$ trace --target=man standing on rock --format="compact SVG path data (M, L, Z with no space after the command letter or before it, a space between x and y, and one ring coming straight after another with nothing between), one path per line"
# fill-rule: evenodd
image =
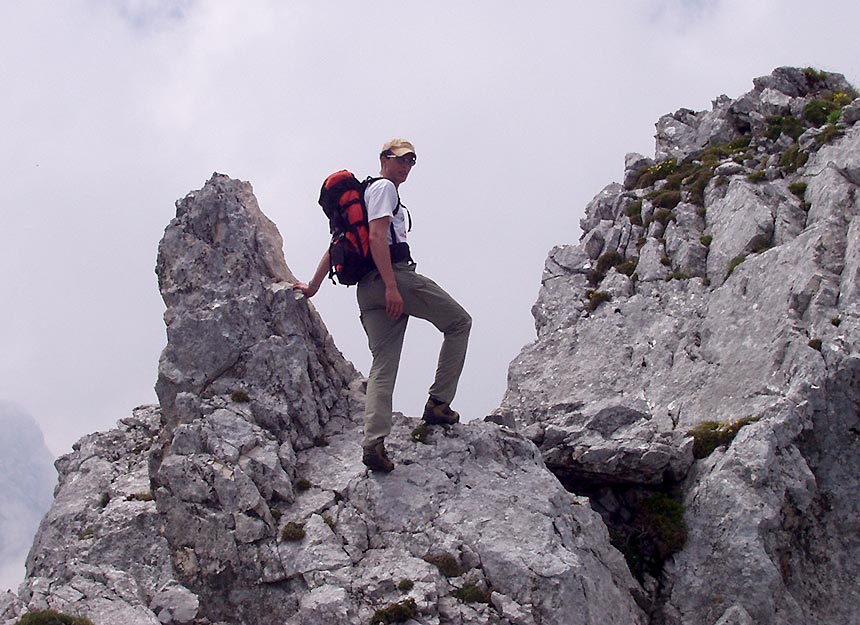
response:
M402 139L394 139L384 144L380 154L381 178L368 185L364 195L368 215L371 255L377 267L358 281L357 296L361 319L373 358L367 384L363 449L363 463L372 470L388 472L395 468L385 449L384 440L392 428L392 397L408 320L411 315L429 321L444 334L435 377L422 418L427 424L453 424L459 422L459 414L450 408L464 364L472 318L458 303L432 280L416 272L406 239L408 231L405 210L395 210L401 205L398 190L415 165L417 156L413 144ZM326 250L310 283L295 283L294 288L310 298L317 292L328 273L330 265L329 254Z

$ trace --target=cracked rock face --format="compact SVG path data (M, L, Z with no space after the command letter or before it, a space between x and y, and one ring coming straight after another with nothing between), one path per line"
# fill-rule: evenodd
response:
M721 97L708 112L681 111L658 121L656 159L628 154L624 185L610 184L587 206L581 243L555 248L547 259L541 292L533 310L539 338L514 360L498 419L516 422L540 448L548 466L574 491L588 494L607 519L611 514L599 504L631 489L667 491L686 506L687 545L668 560L653 589L655 623L852 623L860 619L856 498L845 490L860 486L860 421L856 378L859 329L857 311L860 128L853 113L860 101L841 75L784 68L755 81L755 89L734 101ZM692 429L709 421L729 425L739 420L754 420L706 458L694 458ZM830 123L809 120L810 106L828 106Z
M292 279L280 253L280 235L259 209L248 185L216 174L203 188L182 200L159 248L158 274L167 309L168 344L159 363L159 407L140 408L114 431L89 436L59 462L61 477L54 506L42 525L19 596L9 595L0 604L0 623L10 625L21 611L49 608L90 617L97 623L222 625L367 623L398 611L420 624L464 623L518 625L558 622L593 625L646 623L643 591L610 541L605 525L586 500L569 493L547 469L536 446L522 435L494 424L477 423L413 432L420 421L399 415L387 444L398 468L386 475L370 474L360 462L364 382L337 351L313 309L282 284Z

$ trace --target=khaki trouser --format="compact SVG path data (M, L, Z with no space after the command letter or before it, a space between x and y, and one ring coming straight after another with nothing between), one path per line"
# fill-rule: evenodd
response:
M448 403L453 400L464 364L472 318L457 302L432 280L415 272L415 263L403 262L394 265L398 289L404 302L403 314L396 320L386 316L385 285L376 270L358 282L357 295L362 324L365 330L373 360L368 378L366 399L364 441L365 445L390 433L392 422L392 399L408 318L412 316L430 321L444 336L439 356L435 379L429 390L430 397Z

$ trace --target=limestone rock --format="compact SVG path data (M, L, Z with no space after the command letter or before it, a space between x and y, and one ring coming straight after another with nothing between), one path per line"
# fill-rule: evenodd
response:
M852 623L858 620L860 546L853 528L857 498L845 491L860 486L860 462L855 462L858 432L858 316L858 162L860 131L855 123L823 143L823 129L810 127L800 114L811 100L852 89L840 75L781 67L737 100L719 99L711 112L680 111L658 122L656 158L644 177L625 176L625 185L607 186L587 208L581 242L591 241L594 228L604 237L613 214L616 228L630 221L617 207L633 192L643 199L643 220L658 216L650 201L670 205L659 223L651 223L640 246L632 291L614 291L610 310L603 306L593 314L569 314L583 299L581 288L604 289L610 280L580 288L575 267L554 263L551 283L546 279L534 309L541 312L538 338L511 363L508 390L497 412L512 420L538 445L549 468L573 491L586 495L618 537L627 537L627 559L653 600L652 623L672 625L692 623ZM686 541L654 569L641 564L652 556L629 541L644 529L642 502L655 493L664 493L685 506ZM691 433L697 426L735 428L735 437L704 453ZM809 129L808 141L773 131L774 115L793 116ZM593 256L581 245L564 247L567 259Z
M132 625L160 625L149 607L157 590L175 578L169 545L161 534L162 524L150 487L148 471L148 454L156 443L161 424L158 408L137 408L133 416L120 421L117 429L107 433L89 435L77 443L73 452L57 460L59 480L53 505L41 524L27 562L28 577L19 591L22 606L28 611L51 609L71 614L83 614L96 623L126 623Z
M115 431L88 436L58 463L61 481L53 507L41 526L19 599L3 602L4 617L47 607L88 616L98 623L142 625L362 624L400 604L421 625L462 622L484 624L561 622L588 625L645 623L644 595L587 499L570 494L547 469L536 446L520 434L491 422L416 430L420 421L398 415L387 445L398 466L392 474L371 474L360 462L364 382L338 352L313 309L282 283L292 278L278 251L278 233L259 210L248 185L217 175L201 190L183 199L159 249L158 272L167 308L168 343L159 366L159 407L140 408ZM589 270L560 248L556 263L548 263L548 277L575 267L584 281Z
M157 271L164 301L168 343L161 357L156 389L168 429L198 417L206 410L200 400L218 397L247 402L252 418L262 426L281 433L295 446L310 446L331 414L345 413L343 389L357 374L337 351L315 312L296 300L289 285L294 279L283 259L282 240L273 223L260 211L250 186L215 173L204 187L177 202L177 216L167 228L159 247Z
M114 431L87 436L56 464L61 478L53 506L40 527L19 594L0 597L0 624L12 625L22 612L49 607L92 618L99 625L367 624L399 610L399 621L420 625L644 624L654 625L851 624L860 620L860 539L858 533L860 358L860 232L856 125L845 106L837 133L799 118L809 101L851 88L840 75L781 67L735 101L722 96L707 113L682 110L659 121L655 160L629 155L623 184L609 184L587 205L579 242L550 250L534 315L538 338L511 363L507 394L488 422L429 428L398 414L387 446L398 467L390 474L369 473L359 460L364 381L339 354L311 305L293 296L277 230L260 211L249 185L219 175L182 200L160 246L157 271L165 302L168 342L159 364L158 407L140 407Z

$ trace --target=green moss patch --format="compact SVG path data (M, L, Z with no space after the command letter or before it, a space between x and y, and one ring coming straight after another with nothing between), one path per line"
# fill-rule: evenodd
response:
M306 535L303 524L290 521L284 527L281 533L281 539L290 542L297 542L303 540Z
M699 424L687 433L694 438L693 452L694 458L701 459L710 455L719 446L729 446L741 428L758 420L758 417L748 417L729 423L723 423L715 421L706 421Z
M418 610L414 599L410 598L403 601L391 604L384 608L375 611L369 625L386 625L404 622L414 618L418 615Z
M27 613L18 620L16 625L93 625L92 621L86 618L74 616L51 610L46 610L42 611L35 611Z
M454 591L452 595L464 603L483 603L488 604L490 601L491 591L482 589L478 586L474 584L465 584L464 586Z
M658 578L667 559L682 549L687 539L687 531L683 517L684 506L665 493L652 493L642 497L635 509L632 511L633 517L629 524L617 528L611 532L612 543L621 551L632 573L641 581L647 574Z
M726 280L730 276L737 267L746 260L746 254L742 254L733 258L729 263L726 275Z
M602 303L611 301L611 296L607 291L588 290L586 293L586 298L587 302L586 307L589 312L594 312Z
M453 555L446 553L434 555L428 555L424 557L424 561L435 566L444 577L457 577L467 572L458 562Z

